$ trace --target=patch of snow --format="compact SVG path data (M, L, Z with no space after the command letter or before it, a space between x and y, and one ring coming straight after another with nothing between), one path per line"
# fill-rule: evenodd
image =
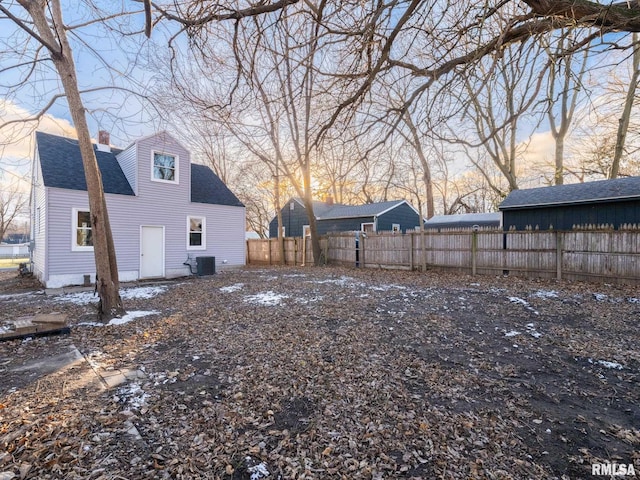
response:
M324 296L312 296L314 297L304 298L296 298L295 302L298 304L306 305L305 304L318 302L323 300Z
M157 311L131 311L122 317L112 319L106 325L120 325L128 323L138 318L161 313ZM79 326L100 327L105 326L105 323L95 322L81 322L76 325Z
M559 297L558 293L554 290L538 290L538 291L534 293L530 296L540 298L557 298Z
M69 303L79 305L85 305L90 303L93 301L98 299L98 296L92 292L87 291L85 292L80 292L69 294L64 294L59 296L54 300L58 302Z
M255 295L245 296L244 301L248 303L254 303L267 306L276 306L280 304L283 299L288 298L288 296L283 294L278 294L272 291L266 291L268 292L260 293Z
M534 323L530 323L526 325L527 333L530 335L535 338L539 338L543 335L540 332L536 331Z
M168 286L154 286L152 287L142 287L130 288L121 290L120 294L122 299L147 299L152 298L158 295L166 292Z
M125 300L136 299L149 299L167 291L167 286L155 286L153 287L138 287L122 289L120 293L121 298ZM83 292L71 293L58 296L55 301L80 305L86 305L98 299L98 295L91 291L85 291Z
M131 311L124 316L120 318L115 318L111 319L108 325L120 325L128 323L136 319L136 318L140 318L146 316L157 314L160 313L157 311Z
M393 289L403 290L407 289L407 287L400 285L390 284L386 285L384 284L382 285L372 286L368 287L372 290L377 291L381 291L385 292L390 290Z
M507 332L505 334L506 337L511 337L516 336L521 334L521 332L514 330Z
M593 293L593 297L595 300L599 302L606 301L608 297L607 295L599 293Z
M236 283L236 284L224 287L222 287L219 289L221 292L228 293L232 293L240 290L244 287L244 283Z
M118 391L118 395L125 398L127 404L132 408L139 409L145 405L146 401L149 396L142 388L139 383L131 383L121 387Z
M36 291L38 292L15 293L5 294L0 295L0 301L7 301L20 300L26 297L37 295L41 295L45 292L41 291Z
M266 465L263 461L262 463L247 467L247 471L250 475L250 480L260 480L269 477L270 473ZM251 457L247 457L247 462L252 461Z
M526 307L527 306L529 306L529 303L525 300L518 297L508 297L508 300L513 303L520 304Z
M640 299L638 298L631 297L626 300L630 303L640 303Z
M539 312L537 311L532 307L530 305L527 301L518 297L507 297L510 302L524 306L525 308L526 309L532 312L536 315L539 315Z
M357 282L354 278L346 276L342 276L337 279L315 280L309 282L320 284L333 284L345 287L363 287L367 285L362 282Z
M620 370L624 369L624 366L619 363L602 360L598 360L594 362L593 359L590 358L588 359L589 363L596 363L608 369L613 369Z

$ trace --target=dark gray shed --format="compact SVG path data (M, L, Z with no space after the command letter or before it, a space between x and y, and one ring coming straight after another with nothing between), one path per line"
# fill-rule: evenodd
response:
M611 180L606 180L512 191L499 206L503 214L503 230L547 230L551 229L568 230L593 226L597 228L604 227L618 229L626 225L640 225L640 177L628 177Z

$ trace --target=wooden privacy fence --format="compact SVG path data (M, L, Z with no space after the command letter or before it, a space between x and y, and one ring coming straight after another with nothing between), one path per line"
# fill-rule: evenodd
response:
M356 248L356 233L331 234L320 238L323 256L327 263L377 268L406 269L421 269L425 268L452 269L473 274L510 274L519 276L598 281L618 281L626 283L640 283L640 230L611 231L544 231L508 232L494 230L482 231L413 232L401 235L388 233L359 236ZM277 239L247 241L247 264L280 264L280 251ZM314 265L310 238L285 238L285 265Z

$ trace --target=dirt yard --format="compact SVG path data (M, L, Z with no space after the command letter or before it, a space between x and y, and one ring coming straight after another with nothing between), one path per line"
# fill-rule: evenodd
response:
M17 316L60 311L69 315L72 334L0 342L0 478L136 479L140 478L219 479L591 479L592 463L632 464L640 476L640 292L632 287L441 274L329 268L311 269L251 269L168 283L130 286L122 291L130 316L108 325L95 324L92 292L47 295L11 274L0 274L0 323Z

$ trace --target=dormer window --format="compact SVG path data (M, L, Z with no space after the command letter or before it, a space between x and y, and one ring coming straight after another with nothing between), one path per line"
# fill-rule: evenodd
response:
M154 152L152 154L152 180L155 181L173 183L178 183L178 157L174 155L164 153Z

